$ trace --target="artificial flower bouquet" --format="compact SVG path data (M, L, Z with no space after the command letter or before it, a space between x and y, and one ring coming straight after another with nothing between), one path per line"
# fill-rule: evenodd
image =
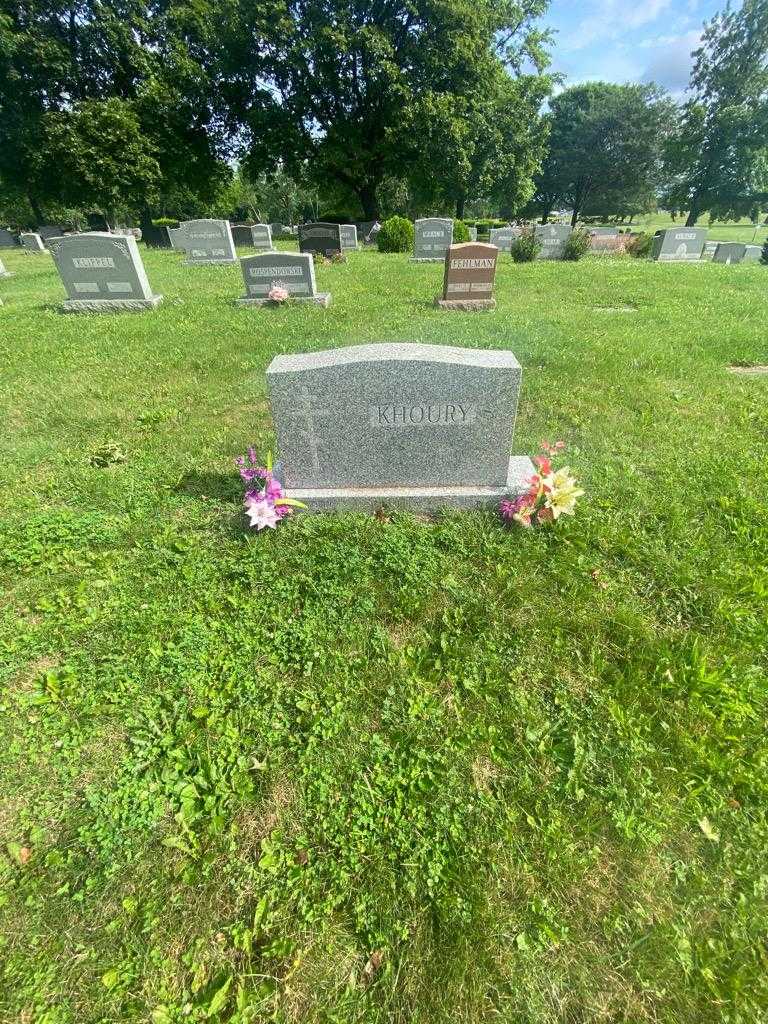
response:
M562 440L551 444L543 442L541 446L543 454L532 459L538 471L529 479L529 489L515 499L502 499L499 508L501 517L508 526L514 523L525 527L555 522L562 514L573 515L577 501L584 493L571 473L570 466L554 469L553 461L562 455L566 445Z
M268 454L265 467L260 465L255 450L249 448L246 456L237 457L235 462L246 488L244 499L245 512L250 521L250 526L260 531L266 528L274 529L279 522L291 514L294 508L306 508L305 503L285 497L282 484L274 477L271 454Z

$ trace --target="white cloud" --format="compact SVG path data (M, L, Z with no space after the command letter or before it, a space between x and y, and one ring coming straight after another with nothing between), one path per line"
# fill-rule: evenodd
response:
M637 29L654 21L671 6L672 0L645 0L645 3L629 8L624 0L598 0L588 17L584 18L567 37L563 34L558 41L560 49L571 52L580 50L597 43L606 43L625 36L627 31Z
M641 81L648 82L653 81L669 90L674 94L681 94L687 87L693 62L691 54L701 43L701 31L693 30L677 36L661 36L653 40L647 40L640 44L645 49L652 51L641 75Z

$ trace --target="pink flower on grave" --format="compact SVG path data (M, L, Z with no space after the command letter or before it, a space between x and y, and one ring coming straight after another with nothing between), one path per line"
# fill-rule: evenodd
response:
M289 297L289 292L283 285L277 282L272 282L270 290L268 293L268 299L277 303L284 303Z
M274 529L281 518L275 506L274 502L262 496L258 496L245 503L245 511L250 520L250 526L256 528L259 532L265 528Z
M528 490L514 499L508 498L502 499L499 506L500 515L506 526L515 523L529 528L534 522L539 525L556 522L562 514L573 515L577 501L584 493L567 466L557 470L553 469L552 460L561 454L566 445L561 440L552 444L545 441L541 446L545 454L532 459L539 471L530 477Z
M248 486L244 495L244 507L251 526L260 531L266 528L274 529L281 520L292 514L294 508L307 508L302 502L286 497L283 486L273 473L271 456L268 457L266 467L259 466L256 451L249 447L247 457L241 456L234 459L241 477Z

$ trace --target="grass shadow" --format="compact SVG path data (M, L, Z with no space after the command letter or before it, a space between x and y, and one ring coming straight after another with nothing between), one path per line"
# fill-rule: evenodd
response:
M191 471L183 475L176 485L175 490L178 494L185 495L201 500L212 499L227 502L231 502L238 506L242 499L242 482L236 474L232 473Z

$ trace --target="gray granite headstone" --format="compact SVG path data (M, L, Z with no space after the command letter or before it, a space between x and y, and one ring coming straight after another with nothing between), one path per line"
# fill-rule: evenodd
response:
M538 258L558 260L563 258L566 243L572 232L571 226L562 224L535 224L535 238L539 241L541 248Z
M746 245L738 242L719 242L715 251L712 262L723 264L737 264L743 261L746 251Z
M258 251L263 252L271 252L274 248L270 226L268 224L258 223L250 226L251 238L250 244Z
M60 225L43 225L38 228L36 233L40 236L44 244L46 244L49 238L64 236L65 228Z
M415 221L414 246L414 254L412 259L416 261L432 261L443 262L448 248L453 242L453 220L449 218L424 218Z
M518 227L507 226L499 228L491 228L489 233L490 239L490 244L494 245L502 252L510 253L513 242L522 235L522 230Z
M270 302L268 295L272 288L276 286L285 288L291 298L300 301L311 302L325 307L330 303L331 297L330 293L318 293L316 289L314 263L312 253L294 253L272 251L244 257L240 261L245 287L245 295L235 301L240 305L263 305Z
M163 225L154 225L150 223L145 225L142 232L142 239L144 243L148 248L163 249L171 249L172 245L170 237L170 228Z
M470 241L476 242L478 235L477 226L469 226L468 228L470 239Z
M341 229L339 224L327 222L312 222L299 225L298 230L298 241L300 253L318 253L328 257L342 251Z
M179 225L187 257L184 265L203 265L235 263L237 259L229 221L217 219L200 219L183 222Z
M746 244L744 256L742 260L743 263L759 263L762 256L762 246L753 244Z
M135 238L131 236L117 236L105 233L91 232L49 240L49 247L67 293L67 299L61 309L66 312L107 312L125 310L135 311L153 309L162 301L162 296L153 294L149 285Z
M666 229L659 231L654 237L651 250L651 260L663 262L683 262L700 261L706 240L707 230L703 228L683 227L682 228Z
M281 475L289 496L306 502L314 512L352 505L369 509L385 504L401 504L422 509L495 503L502 495L522 493L534 469L528 457L510 457L522 369L511 351L481 350L419 344L394 343L364 345L299 355L277 355L266 371L280 458Z
M17 237L5 228L0 228L0 249L9 249L16 248L19 244Z
M721 243L716 240L710 240L706 241L702 251L701 260L711 260L713 259L718 246Z
M342 252L358 250L357 227L353 224L342 224L340 227Z
M233 241L236 247L251 247L253 242L253 238L250 224L232 224L231 229Z
M22 232L19 237L20 242L25 252L32 254L36 253L45 252L46 248L39 234L30 232Z
M181 251L186 251L186 246L184 232L181 226L175 228L170 226L167 228L170 244L173 249Z

